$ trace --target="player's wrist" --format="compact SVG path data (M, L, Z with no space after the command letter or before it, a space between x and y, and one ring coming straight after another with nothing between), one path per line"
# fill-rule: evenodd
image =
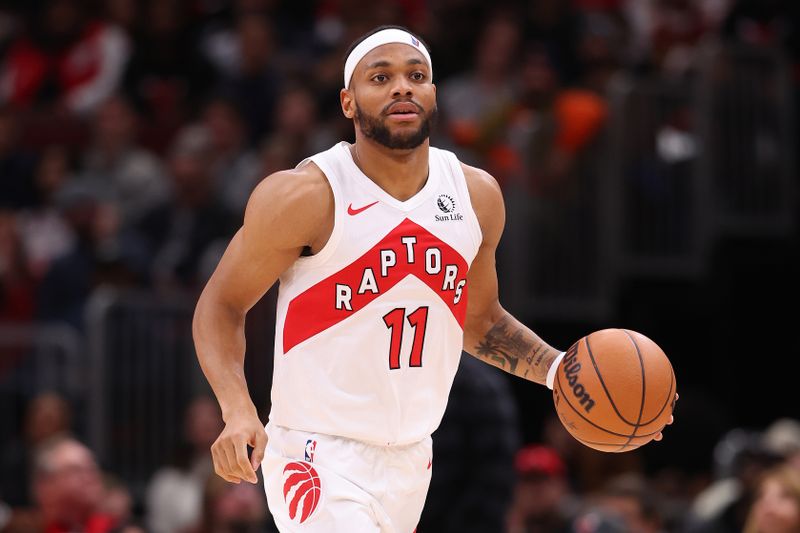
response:
M561 351L552 362L548 370L546 378L546 385L548 389L552 390L554 385L555 377L558 367L563 359L566 353L565 351Z

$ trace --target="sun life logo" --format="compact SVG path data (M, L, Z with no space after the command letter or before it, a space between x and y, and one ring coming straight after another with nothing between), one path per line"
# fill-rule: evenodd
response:
M437 200L437 205L440 210L444 213L449 213L453 212L455 208L455 204L454 199L450 196L445 194L441 194Z

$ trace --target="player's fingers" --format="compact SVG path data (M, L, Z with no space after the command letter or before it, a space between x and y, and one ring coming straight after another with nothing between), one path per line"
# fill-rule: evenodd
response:
M231 442L228 439L221 448L221 454L224 458L223 464L225 468L225 473L228 478L231 478L227 480L238 485L243 477L238 471L238 466L236 460L236 455Z
M244 439L237 439L237 440L232 451L233 456L230 457L235 474L239 476L242 479L255 484L258 480L253 468L250 463L247 453L247 441Z
M213 462L215 473L227 482L236 483L236 479L230 475L230 471L229 462L222 446L218 440L211 448Z
M660 431L654 438L653 440L657 441L661 441L663 437L663 435Z
M252 468L255 470L259 467L264 457L267 441L266 430L256 432L252 443L253 449L250 460Z

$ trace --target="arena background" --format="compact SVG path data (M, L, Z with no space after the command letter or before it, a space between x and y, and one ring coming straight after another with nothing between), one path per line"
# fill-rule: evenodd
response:
M431 144L455 151L465 162L485 168L499 180L506 198L508 222L497 260L502 303L549 342L563 348L594 329L624 327L646 334L663 348L674 364L681 399L663 441L620 456L575 449L556 434L549 391L485 367L459 385L442 429L442 482L435 479L426 513L452 506L470 475L500 495L497 516L509 512L516 476L513 454L532 442L553 445L563 456L575 494L587 496L619 472L638 472L670 506L662 529L682 532L698 494L730 471L740 451L774 452L761 437L777 420L798 418L798 275L800 271L797 189L797 5L789 0L532 0L528 2L303 0L96 0L17 0L0 5L0 450L0 502L13 532L16 520L39 519L28 468L35 448L29 428L33 400L50 391L66 402L40 420L45 435L67 429L90 447L111 483L129 496L127 520L148 530L152 480L191 444L183 427L195 396L209 392L194 357L190 328L195 299L240 221L247 196L259 179L354 134L337 107L343 55L352 40L378 24L403 24L424 37L432 52L440 115ZM269 410L274 289L248 315L247 376L264 421ZM443 511L419 532L455 530ZM459 531L493 531L476 519ZM479 468L482 461L504 463L488 474ZM215 428L213 407L198 425ZM476 444L480 432L505 437Z

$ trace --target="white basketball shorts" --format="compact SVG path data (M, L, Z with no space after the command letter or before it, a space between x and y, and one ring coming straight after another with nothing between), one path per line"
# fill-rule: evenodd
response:
M430 437L413 444L402 446L378 446L344 438L289 429L269 423L266 427L269 440L262 466L267 502L276 524L282 533L298 532L339 533L411 533L415 530L423 508L431 477L432 446Z

